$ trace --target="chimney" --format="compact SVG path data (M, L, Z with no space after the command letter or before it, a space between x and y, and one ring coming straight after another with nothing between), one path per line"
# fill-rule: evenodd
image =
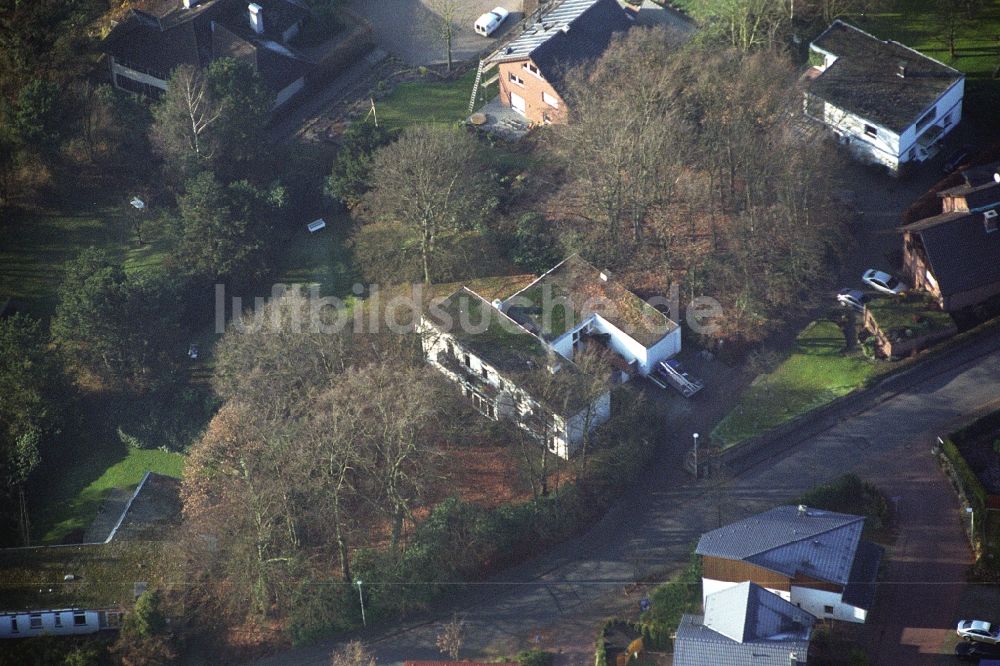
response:
M261 6L255 3L248 4L248 11L251 26L256 34L264 34L264 25Z
M902 78L906 78L907 70L907 65L905 61L901 61L897 63L896 75Z
M807 515L808 508L805 504L801 504L799 505L798 506L798 514L801 518L802 517Z

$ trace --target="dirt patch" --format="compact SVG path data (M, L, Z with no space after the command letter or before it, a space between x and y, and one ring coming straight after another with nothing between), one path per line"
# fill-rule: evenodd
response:
M471 503L488 508L528 500L532 496L530 486L525 482L513 451L508 448L456 448L445 449L445 454L448 459L452 493Z

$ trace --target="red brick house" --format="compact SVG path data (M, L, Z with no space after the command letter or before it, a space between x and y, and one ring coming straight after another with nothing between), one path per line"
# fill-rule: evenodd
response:
M602 54L616 32L624 32L632 26L632 20L615 0L564 0L525 29L522 34L486 59L484 70L498 65L500 102L537 124L565 123L568 117L563 95L563 80L567 71Z

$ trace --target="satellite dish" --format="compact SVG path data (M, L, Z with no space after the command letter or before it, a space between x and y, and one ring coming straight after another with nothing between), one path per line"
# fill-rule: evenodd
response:
M146 205L144 201L137 197L133 197L130 202L131 205L138 210L142 210L145 209Z

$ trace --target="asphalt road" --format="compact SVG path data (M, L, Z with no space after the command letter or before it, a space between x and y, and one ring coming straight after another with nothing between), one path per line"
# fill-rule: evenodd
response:
M602 618L621 612L636 613L639 593L630 590L632 581L662 579L682 565L693 542L705 531L794 497L810 487L850 471L877 482L892 484L891 495L909 487L908 499L902 502L900 541L889 553L893 564L878 596L883 611L893 615L871 639L882 657L906 656L905 663L935 663L944 650L965 592L964 568L969 556L962 552L956 503L947 490L947 481L934 470L930 450L936 435L949 431L975 414L1000 403L1000 335L993 334L952 355L955 363L939 362L915 367L902 389L899 382L867 410L848 416L775 458L751 468L734 479L696 482L678 469L679 453L687 448L689 433L700 426L694 409L690 416L669 425L661 458L600 524L585 534L498 578L463 590L457 608L466 621L464 659L509 654L535 645L562 653L559 664L591 664L594 632ZM401 663L405 659L441 658L434 645L441 618L362 637L375 650L380 665ZM278 654L263 663L280 664L327 664L333 641ZM920 496L934 497L935 512L921 512ZM923 583L922 591L912 600L903 590L912 582ZM988 604L1000 604L1000 593L987 589ZM907 615L894 612L898 606L913 607ZM931 545L913 546L914 542L930 539ZM909 561L910 573L900 570Z

